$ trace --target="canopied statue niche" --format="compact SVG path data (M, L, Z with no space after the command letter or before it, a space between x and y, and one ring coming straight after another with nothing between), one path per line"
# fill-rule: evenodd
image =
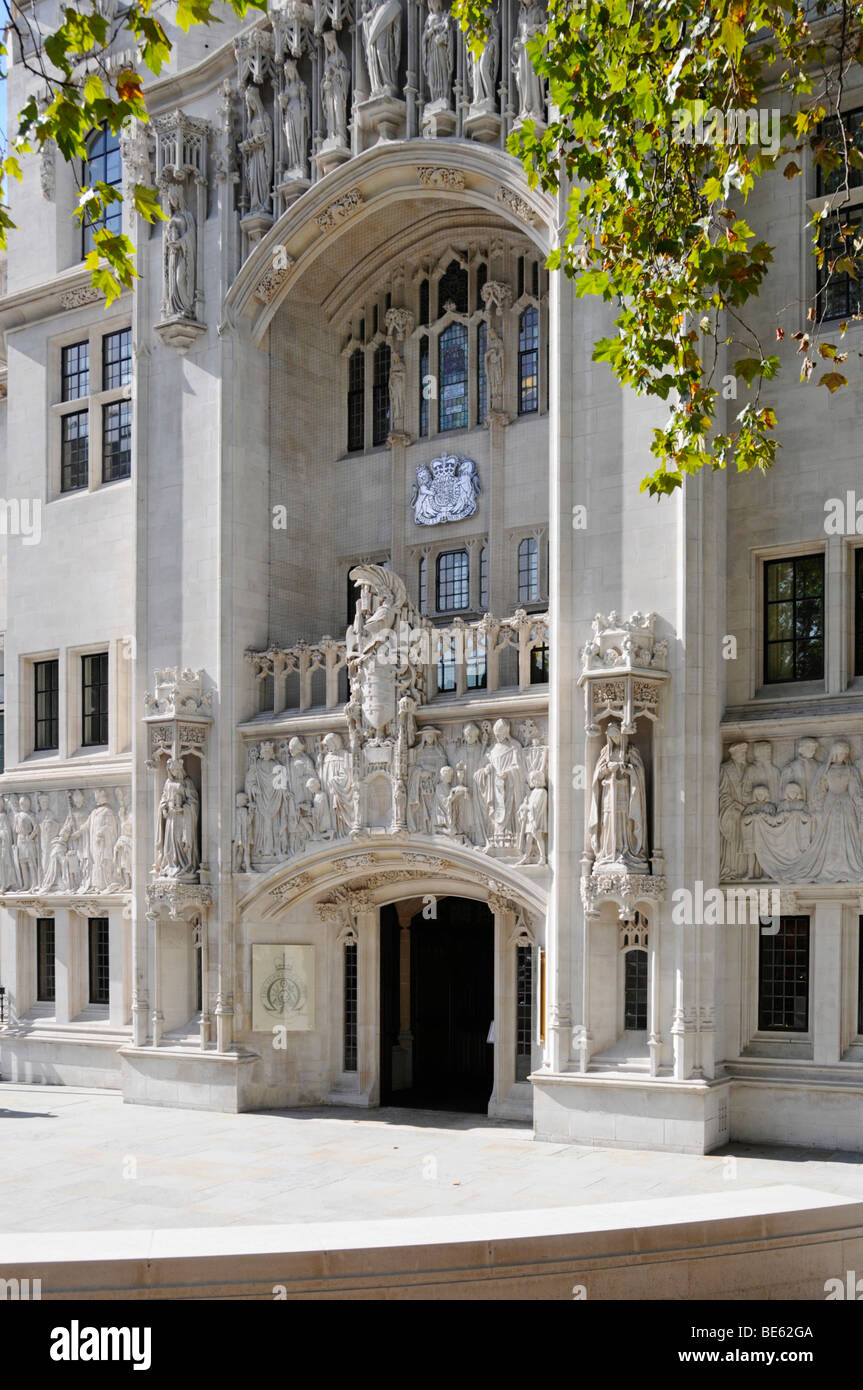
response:
M616 902L623 920L632 918L637 901L662 897L665 886L660 824L660 772L656 733L659 724L662 686L669 679L666 667L668 642L655 639L655 614L634 614L626 621L614 613L594 618L592 637L583 650L580 683L585 691L586 770L585 846L582 861L582 895L587 915L595 915L602 899Z

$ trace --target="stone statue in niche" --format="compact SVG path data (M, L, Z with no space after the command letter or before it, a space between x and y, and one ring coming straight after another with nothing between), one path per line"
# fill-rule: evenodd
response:
M159 877L180 879L186 881L194 880L199 866L198 837L199 797L191 778L186 774L182 760L172 758L167 761L167 774L158 805L154 870Z
M454 57L454 40L452 19L441 0L428 0L429 8L422 35L422 52L423 68L428 83L430 102L440 109L449 109Z
M493 725L493 741L487 751L485 760L474 775L474 782L484 804L488 828L485 849L492 846L511 847L517 843L518 823L518 812L522 799L524 780L521 744L512 736L509 722L501 717Z
M388 385L390 413L390 429L394 432L400 432L404 427L405 389L406 374L405 361L399 350L397 342L393 341L390 347L390 368Z
M516 35L513 41L512 61L519 101L518 119L540 121L544 120L544 104L541 81L533 65L527 46L542 29L546 18L544 8L527 0L520 0Z
M95 792L95 808L91 811L86 823L86 841L88 853L88 872L81 888L81 892L106 892L116 888L114 854L119 834L119 823L115 812L109 804L108 792L102 788Z
M484 365L488 389L489 409L494 412L501 412L503 408L503 400L505 368L503 340L497 331L491 315L488 324L486 350L484 356Z
M309 100L305 84L298 75L296 61L289 57L284 64L285 86L279 98L284 124L286 159L286 178L306 179L307 174L307 145L310 127Z
M471 93L470 113L474 114L492 112L496 110L496 100L495 85L498 67L499 47L499 26L496 13L492 12L489 17L486 44L478 57L468 50L468 57Z
M169 181L165 194L168 218L164 233L165 315L195 319L197 230L194 216L184 205L182 185Z
M252 839L252 814L247 793L242 791L236 794L234 814L233 839L233 864L234 872L240 873L251 871Z
M518 849L521 853L520 864L531 864L535 852L537 864L543 865L547 861L546 842L548 823L548 795L543 774L536 770L529 773L528 782L529 789L519 809L518 818Z
M401 51L401 0L363 0L360 22L365 57L372 97L385 96L395 97L398 88L399 66Z
M593 776L589 824L590 838L597 865L616 864L636 872L645 872L647 868L647 834L646 783L644 765L637 749L631 746L624 747L620 725L610 720L607 729L606 743L597 761Z
M350 82L350 74L348 62L338 45L338 38L335 30L325 30L323 34L325 56L321 87L321 94L326 134L326 144L332 147L347 147L347 105Z
M245 99L247 114L247 136L239 145L245 160L246 181L251 214L269 214L273 171L272 120L264 110L259 88L253 82L245 88Z
M274 744L266 740L259 747L250 749L250 762L246 776L245 789L253 813L255 858L264 860L284 857L287 853L287 773L282 764L276 760Z
M31 812L31 804L29 796L21 795L18 802L18 809L14 817L13 824L15 847L22 890L26 892L34 889L37 885L39 873L39 844L37 823Z

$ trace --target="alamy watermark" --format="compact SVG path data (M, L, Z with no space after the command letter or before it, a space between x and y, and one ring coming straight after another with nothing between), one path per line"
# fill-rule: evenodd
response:
M760 925L762 935L776 935L779 930L781 908L779 888L706 888L702 880L695 880L692 889L681 887L672 891L672 922L676 925L722 926L727 925Z
M21 536L23 545L35 545L41 541L42 531L42 501L37 498L0 498L0 535Z
M781 142L781 113L779 109L753 108L746 109L734 108L725 112L715 107L706 108L704 102L696 101L691 109L681 107L673 113L673 141L679 144L760 146L774 157L779 154Z

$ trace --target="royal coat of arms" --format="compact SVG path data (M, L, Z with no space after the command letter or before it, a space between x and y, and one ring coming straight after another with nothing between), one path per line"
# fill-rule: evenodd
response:
M414 510L414 520L417 525L433 525L461 520L472 516L477 510L477 498L481 488L475 461L453 454L447 454L417 467L416 478L410 504Z

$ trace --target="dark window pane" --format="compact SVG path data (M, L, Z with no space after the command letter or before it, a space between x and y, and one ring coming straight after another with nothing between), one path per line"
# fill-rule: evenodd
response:
M35 723L35 735L34 746L37 751L58 749L59 737L59 664L57 659L34 663Z
M82 711L83 715L82 746L108 745L108 653L82 656Z
M37 1002L55 1001L55 926L53 918L37 918Z
M89 415L87 410L64 415L61 422L61 491L66 492L88 487L89 433Z
M429 340L427 336L423 336L420 340L419 351L419 366L420 370L419 393L419 435L424 436L428 435L429 427L429 400L428 396L429 388Z
M766 562L765 568L764 591L765 595L764 626L765 637L764 678L767 683L822 679L824 672L824 554L818 554Z
M518 945L516 949L516 1081L525 1081L530 1072L533 1028L532 1010L533 994L533 947Z
M109 1004L109 922L107 917L89 918L89 1003L94 1004Z
M439 342L440 401L439 410L439 427L441 431L464 428L468 426L468 355L467 326L453 322L441 335Z
M131 378L131 333L129 328L118 332L106 335L103 339L103 389L108 390L128 384Z
M469 607L469 573L468 554L465 549L451 552L445 552L437 557L437 607L440 612L454 611Z
M445 313L448 304L454 307L455 311L464 314L468 313L468 272L460 267L457 261L452 260L438 283L438 318Z
M842 113L841 117L831 117L823 123L820 133L828 140L831 148L840 149L843 142L840 121L844 127L844 138L849 147L854 146L863 153L863 109L856 109L851 111ZM828 171L817 165L817 195L830 194L844 187L845 183L844 171L841 166ZM863 169L851 168L848 175L848 189L860 187L863 182Z
M345 947L344 967L344 1046L343 1067L345 1071L357 1071L358 1035L358 978L357 947L356 943L347 943Z
M361 450L364 446L364 411L365 355L361 349L356 349L350 357L349 367L348 414L348 450Z
M547 683L549 679L549 646L543 643L532 648L530 656L530 676L531 684Z
M847 318L863 312L863 255L858 244L861 230L859 218L838 209L830 213L821 228L819 238L822 260L817 277L819 316L823 319Z
M427 278L420 283L419 308L419 323L426 326L429 322L430 305L429 286L429 282Z
M130 476L131 468L131 401L124 400L103 406L103 483Z
M477 268L476 277L477 290L475 306L477 310L483 310L484 306L482 295L483 288L487 282L488 276L488 269L486 264L482 261Z
M66 401L89 395L89 343L85 341L62 348L62 400Z
M118 188L122 180L122 165L119 146L119 137L106 127L92 134L88 142L87 155L83 169L83 185L90 188L99 181ZM106 209L104 215L91 222L85 219L83 230L83 256L87 255L94 247L94 231L104 228L117 235L122 229L122 203L110 203Z
M376 350L374 356L372 442L373 446L381 445L386 441L389 431L389 378L391 355L389 346L381 343Z
M863 546L855 549L855 675L863 675Z
M519 602L535 602L539 600L539 580L538 547L536 538L525 538L519 543L518 552L518 596Z
M627 952L625 958L625 981L624 1024L625 1030L647 1030L647 1002L648 960L646 950L634 949Z
M809 918L804 916L782 916L780 920L778 933L772 935L759 928L759 1009L758 1028L762 1031L806 1032L808 1027L809 964Z
M535 307L531 306L524 311L520 319L519 342L519 414L530 413L538 410L538 368L539 324L538 313Z

